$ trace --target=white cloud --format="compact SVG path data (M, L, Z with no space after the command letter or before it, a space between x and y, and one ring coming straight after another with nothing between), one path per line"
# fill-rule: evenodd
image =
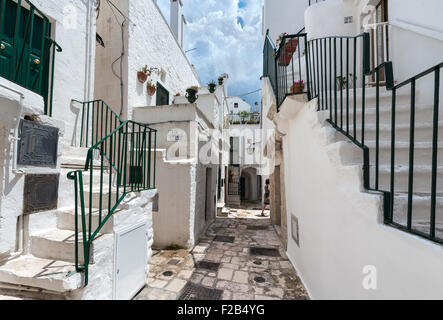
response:
M239 5L239 0L183 0L184 5L183 10L185 16L188 21L186 50L197 48L197 50L188 53L191 62L195 65L204 85L211 80L216 80L220 74L226 73L230 74L229 86L231 95L236 95L260 89L260 77L262 73L262 51L263 43L261 29L262 0L241 0ZM170 13L169 0L157 0L168 21ZM259 100L259 95L244 97L251 103Z

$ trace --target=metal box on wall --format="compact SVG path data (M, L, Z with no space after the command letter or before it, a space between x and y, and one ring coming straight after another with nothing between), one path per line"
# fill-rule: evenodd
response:
M24 198L24 213L29 214L57 209L58 196L59 180L59 175L43 175L37 174L35 175L26 175L25 179Z
M35 122L27 120L21 120L20 125L20 142L18 145L18 156L17 163L18 165L27 166L48 167L55 168L57 164L58 141L59 135L59 129L54 127L39 124Z

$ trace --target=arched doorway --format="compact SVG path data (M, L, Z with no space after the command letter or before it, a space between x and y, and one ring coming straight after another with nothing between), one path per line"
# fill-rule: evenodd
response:
M261 178L257 174L257 169L250 167L242 170L241 177L241 197L242 201L247 202L258 202L260 199L260 186Z

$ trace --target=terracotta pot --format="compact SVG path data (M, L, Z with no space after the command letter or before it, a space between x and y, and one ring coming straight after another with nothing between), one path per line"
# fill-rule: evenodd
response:
M298 42L299 42L298 38L291 38L293 39L286 40L284 54L281 54L280 61L280 65L284 66L288 66L289 65L298 46Z
M294 84L290 89L292 94L296 94L303 93L304 91L305 85L303 84Z
M153 96L154 95L156 91L156 87L155 87L148 85L147 87L147 91L150 96Z
M143 84L147 81L148 75L145 73L141 71L140 71L137 73L138 81Z

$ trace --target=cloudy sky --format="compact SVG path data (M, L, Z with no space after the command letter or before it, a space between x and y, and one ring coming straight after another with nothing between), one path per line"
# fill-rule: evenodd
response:
M262 72L262 50L263 46L261 33L262 11L262 0L183 0L183 12L188 22L186 38L186 50L196 48L196 50L189 52L188 56L197 69L204 86L211 80L217 81L218 76L224 73L228 73L230 77L229 84L229 94L234 96L248 93L261 88L260 79ZM170 17L170 0L156 0L168 21ZM260 92L242 97L252 105L256 102L260 102Z

